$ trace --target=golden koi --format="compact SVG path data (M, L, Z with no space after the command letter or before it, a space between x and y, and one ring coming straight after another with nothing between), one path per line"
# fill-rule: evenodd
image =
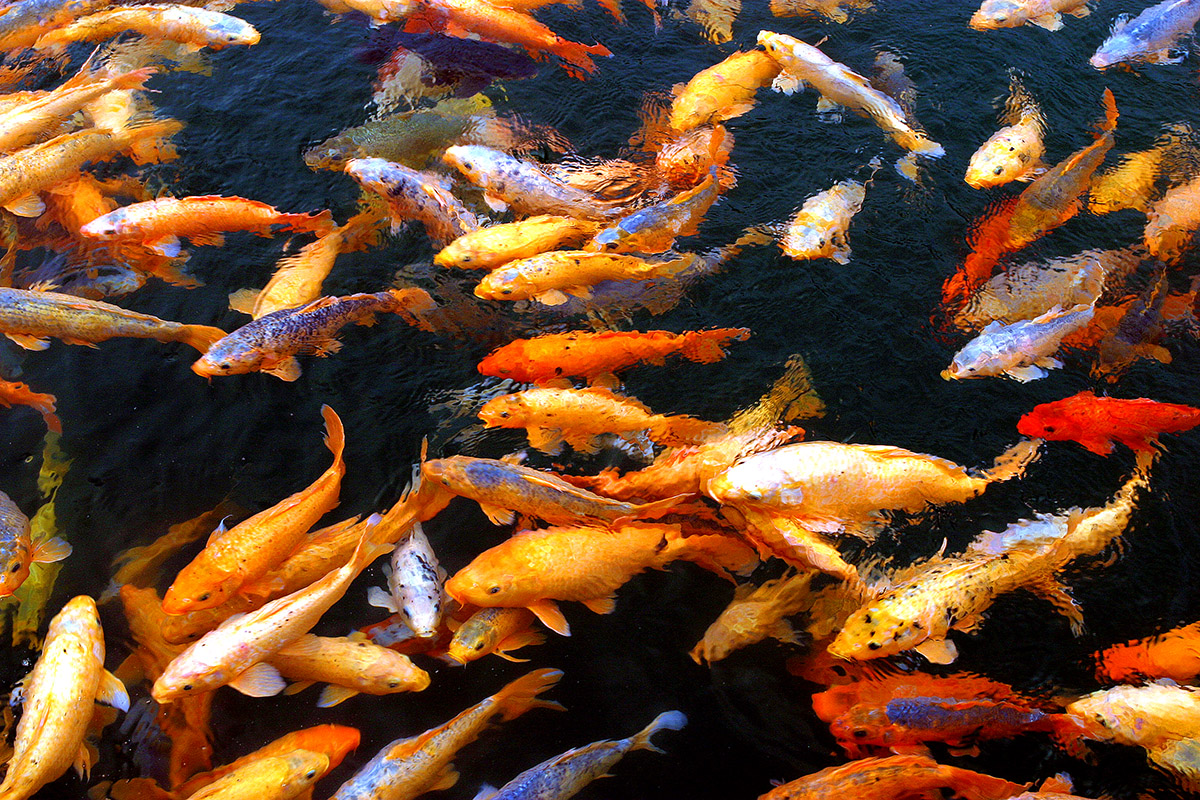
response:
M1090 15L1090 0L985 0L968 23L972 29L983 31L1004 28L1020 27L1027 23L1035 25L1051 31L1057 31L1063 27L1062 14L1066 13L1081 18Z
M260 40L260 34L253 26L241 19L223 13L180 5L141 5L105 9L81 18L66 26L49 31L41 36L33 45L34 49L60 51L69 43L81 41L97 42L107 40L127 31L132 31L148 37L165 39L199 47L209 47L216 50L233 45L254 45Z
M630 281L669 278L692 266L693 260L686 257L663 261L648 261L631 255L582 251L555 251L513 261L488 273L474 289L475 295L483 299L512 301L534 299L543 304L553 306L566 303L570 294L584 299L591 297L590 287L604 281Z
M721 661L732 652L770 637L785 642L798 643L797 633L785 618L808 608L812 604L813 595L810 585L815 572L798 572L790 576L768 581L757 587L752 584L739 585L731 602L707 629L702 638L689 654L697 663Z
M236 770L232 771L189 796L189 800L291 800L311 791L311 787L330 770L330 758L324 754L301 749L297 749L285 755L264 757L253 761Z
M1004 126L985 141L970 158L964 180L967 184L978 189L995 187L1015 180L1028 182L1045 173L1049 167L1042 161L1045 151L1044 141L1045 121L1039 106L1014 71L1010 76L1010 92L1001 121Z
M1200 177L1171 189L1159 200L1146 209L1148 221L1143 232L1143 240L1151 255L1169 263L1175 263L1192 242L1193 235L1200 225Z
M493 269L514 260L532 257L555 249L580 246L598 230L598 223L573 217L553 215L537 215L520 221L481 228L460 236L435 255L434 262L440 266L464 269Z
M849 263L850 249L846 235L852 218L861 210L865 195L865 184L852 180L838 182L832 187L809 198L787 224L780 242L783 252L790 257L797 260L827 257L841 264Z
M317 704L321 708L331 707L359 693L378 695L424 690L431 683L428 673L413 664L407 656L369 642L366 636L357 632L348 637L321 637L308 634L286 646L270 657L269 662L282 676L299 682L288 688L288 693L297 692L317 682L326 683Z
M531 628L536 618L533 613L524 608L493 607L480 609L464 622L455 632L447 648L446 657L451 661L463 665L493 653L509 661L522 662L528 660L512 657L509 653L520 648L545 643L544 634Z
M686 84L677 84L672 91L674 96L670 111L670 126L682 133L707 124L726 121L744 114L754 108L756 91L770 85L780 73L780 65L763 51L753 50L735 53L717 64L698 73Z

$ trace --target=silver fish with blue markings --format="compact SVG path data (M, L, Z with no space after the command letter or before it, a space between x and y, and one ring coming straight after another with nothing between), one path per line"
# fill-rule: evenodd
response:
M1077 305L1067 311L1058 306L1031 320L1022 320L1006 325L995 320L985 326L978 336L969 342L955 355L950 366L940 374L945 380L957 380L1004 375L1022 383L1046 377L1047 370L1061 367L1063 363L1053 357L1064 337L1087 326L1094 315L1094 306Z
M428 235L437 244L443 247L463 235L479 228L478 218L452 195L439 176L415 170L401 164L377 158L364 158L347 161L344 171L366 189L380 195L386 201L394 233L408 220L418 220L423 224Z
M443 586L446 576L420 523L416 523L404 541L393 551L389 569L384 568L389 588L371 587L368 594L368 602L372 605L397 613L419 638L430 638L436 635L442 614L443 598Z
M1191 31L1200 19L1200 0L1166 0L1146 9L1132 20L1125 14L1117 18L1110 35L1088 61L1094 68L1102 70L1122 62L1136 62L1154 64L1177 63L1183 59L1183 55L1171 55L1179 40Z

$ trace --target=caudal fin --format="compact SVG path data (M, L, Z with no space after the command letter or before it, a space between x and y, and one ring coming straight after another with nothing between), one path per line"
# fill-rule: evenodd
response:
M1099 125L1102 134L1115 130L1119 114L1117 107L1115 103L1115 98L1110 89L1106 88L1102 97L1105 110L1105 121Z
M438 306L429 293L419 288L403 288L401 289L389 289L388 293L399 301L393 312L401 316L408 324L429 332L433 332L434 328L424 315L436 310Z
M969 800L1007 800L1024 792L1029 786L1013 783L1003 779L964 769L944 765L940 768L946 772L950 787L957 794Z
M321 411L325 422L326 434L324 438L324 444L333 453L335 466L341 465L344 472L343 453L345 441L344 428L339 416L329 405L323 405Z
M125 146L132 160L139 165L175 160L179 154L170 139L184 128L184 123L174 119L151 119L134 123L125 128L121 133L125 140Z
M696 444L725 433L729 430L723 423L707 421L684 415L661 416L649 430L649 436L657 443L671 445Z
M181 327L176 333L175 340L185 343L195 348L202 354L206 353L213 344L227 335L225 331L212 326L188 324Z
M680 354L685 358L694 362L703 363L714 363L723 359L727 354L726 347L730 341L745 341L751 333L748 328L723 328L703 331L690 331L683 334L685 342Z
M326 235L333 231L336 226L330 210L326 209L312 214L281 214L278 221L291 230L299 232L312 232L321 236Z
M562 670L544 668L533 671L511 682L494 695L492 699L496 704L497 711L505 722L511 720L534 708L542 707L557 710L566 710L561 704L551 701L538 700L537 696L555 685L563 675Z
M1003 482L1022 476L1029 465L1039 457L1042 440L1038 439L1023 439L996 458L991 468L983 472L983 476L990 482Z
M595 65L590 56L608 57L612 55L611 51L601 44L588 45L563 39L559 39L550 50L576 69L565 69L572 77L583 79L583 72L590 73L595 71Z
M644 729L630 738L630 750L649 750L659 753L665 752L651 742L651 737L660 730L681 730L687 723L687 718L685 714L676 710L661 713Z

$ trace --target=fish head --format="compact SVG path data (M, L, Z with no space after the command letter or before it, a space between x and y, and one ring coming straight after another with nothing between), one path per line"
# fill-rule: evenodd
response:
M625 252L629 250L630 232L624 229L619 224L598 232L584 248L592 252Z
M835 657L850 660L861 660L886 657L915 647L929 637L928 626L921 624L919 620L906 619L890 610L886 605L877 602L860 609L852 614L828 648L828 652Z
M358 729L343 725L325 724L297 731L292 736L295 748L326 755L329 760L329 769L336 768L348 754L356 749L360 742L360 734Z
M482 375L501 378L508 377L514 372L514 368L505 362L509 359L515 360L521 358L521 354L511 354L512 344L505 348L507 358L501 358L499 352L494 352L484 357L477 366L477 370Z
M967 343L953 358L948 368L941 373L941 377L946 380L962 380L985 377L999 373L1004 368L998 363L997 354L984 347L982 341L978 338Z
M523 398L518 395L503 395L492 399L485 403L478 413L478 417L483 421L486 427L493 428L516 428L523 427L527 416Z
M486 148L474 145L456 145L446 149L442 155L443 162L456 169L471 182L477 185L483 185L483 179L486 173L485 166L489 161L490 151Z
M32 560L32 556L26 537L12 537L0 541L0 597L6 597L12 595L24 582L28 577Z
M229 673L229 668L220 663L208 663L202 659L194 657L186 658L193 651L186 651L169 666L154 683L151 689L151 696L160 704L168 703L180 698L195 696L211 690L215 686L224 685L237 676Z
M267 364L263 351L245 342L227 338L215 343L191 366L192 371L201 376L209 378L220 376L248 373L271 365Z
M727 504L749 503L759 505L775 506L802 503L803 491L798 487L789 487L786 475L769 463L769 459L751 457L742 460L710 479L705 488L705 492L718 503Z
M281 789L289 793L296 792L290 796L296 796L317 782L331 769L331 758L324 753L300 749L293 751L282 757L288 767L280 783L270 787L271 790Z
M126 208L119 208L94 219L80 228L80 233L86 237L102 240L109 240L119 237L125 231L128 214Z
M260 41L260 34L251 24L240 18L225 14L221 14L209 27L210 36L221 46L236 45L254 45Z
M366 188L372 188L384 194L391 183L390 177L394 164L382 158L356 158L346 161L343 168L344 172Z
M481 299L502 300L520 300L527 299L537 293L536 287L532 286L527 278L517 269L509 267L499 267L486 275L475 288L474 294Z
M334 138L315 146L304 152L303 159L306 165L311 169L343 170L352 157L356 147L350 140L339 137Z
M1023 436L1054 441L1061 441L1075 438L1078 432L1077 427L1071 417L1063 413L1056 403L1041 404L1028 412L1020 418L1017 424L1017 429Z
M1007 27L1017 27L1022 25L1028 20L1028 10L1020 3L1013 0L986 0L972 17L968 24L972 28L976 30L988 30Z
M1133 59L1141 51L1141 45L1137 40L1126 32L1117 32L1104 41L1089 60L1089 64L1095 69L1102 70L1127 60Z
M448 646L446 655L461 666L490 653L498 642L496 623L496 609L482 609L464 622L454 634Z
M1030 143L1020 137L1012 135L993 136L974 153L969 162L964 178L965 182L973 188L982 189L1003 185L1015 180L1030 170L1034 157L1029 147Z
M469 483L469 479L467 475L467 467L470 462L457 455L445 458L426 460L421 463L421 474L422 478L441 485L458 494L459 488Z
M162 605L165 614L174 616L217 607L226 602L241 586L241 580L237 576L215 572L202 562L193 561L182 570L164 595Z
M387 648L380 648L378 656L373 662L360 672L358 677L373 686L378 693L388 693L414 691L422 691L430 686L430 676L426 671L418 667L405 655Z
M830 723L830 733L841 742L857 745L867 745L890 746L895 736L896 730L890 721L886 708L862 704L854 706L840 715Z
M524 585L529 581L517 579L516 570L511 570L507 565L490 557L485 552L469 565L461 570L445 583L445 592L462 604L483 607L505 606L519 604L518 595L524 595Z

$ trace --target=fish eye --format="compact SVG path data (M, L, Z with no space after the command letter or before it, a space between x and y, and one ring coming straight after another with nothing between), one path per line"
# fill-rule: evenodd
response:
M394 681L391 681L387 684L388 688L394 689L399 687L399 685L400 685L398 681L392 680Z
M314 779L316 776L316 770L309 770L305 775L305 779Z
M232 368L232 365L228 362L223 362L218 364L218 368L222 370L228 370Z
M186 692L188 691L192 691L194 685L190 684L185 684L182 688L182 690Z
M9 572L14 574L20 571L21 566L19 562L15 562L10 569Z
M993 170L993 174L998 176L1002 174L1002 170L1003 171L1001 167L997 167Z
M1050 425L1046 425L1045 427L1044 425L1044 430L1049 433L1052 433L1056 431L1056 430L1055 426Z
M460 164L461 168L469 171L474 169L471 163L463 160Z
M474 648L475 652L481 651L484 647L484 643L480 641ZM494 587L497 588L499 587Z
M865 738L868 732L863 729L855 729L853 732L853 736L856 738Z
M503 418L507 419L510 415L510 413L506 411L502 411L499 415L502 419Z
M488 589L488 593L492 595L499 593L501 590L501 586L493 586Z
M211 593L204 593L196 598L198 602L204 602L208 601L211 597Z

